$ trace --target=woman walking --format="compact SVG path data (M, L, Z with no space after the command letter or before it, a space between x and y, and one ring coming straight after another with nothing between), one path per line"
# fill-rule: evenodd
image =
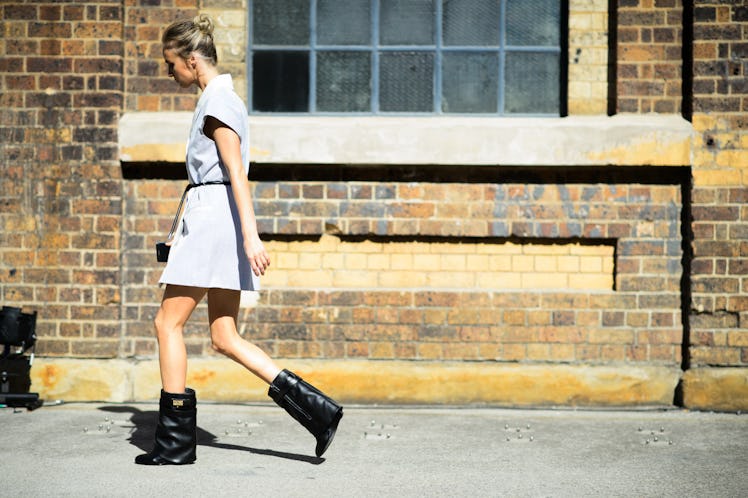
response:
M155 319L162 386L158 420L153 451L135 458L137 464L153 465L193 463L196 458L196 399L194 391L186 387L187 357L183 334L185 324L200 301L207 296L212 348L240 364L269 384L269 396L316 437L316 456L322 456L332 440L342 415L342 407L290 371L281 368L261 349L241 338L236 330L241 290L258 290L258 279L269 267L270 259L258 234L248 180L249 160L248 113L243 102L234 91L231 75L218 73L212 19L202 14L193 20L182 20L169 25L162 36L163 54L170 75L183 89L196 85L202 92L193 115L186 160L189 182L183 218L177 228L160 282L166 286L160 308Z

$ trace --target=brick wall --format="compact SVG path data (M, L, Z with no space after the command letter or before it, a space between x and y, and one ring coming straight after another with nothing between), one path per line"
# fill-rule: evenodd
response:
M726 2L696 2L693 14L694 21L693 66L693 121L695 134L693 209L693 241L691 332L691 361L694 366L748 366L748 22L748 7L741 1Z
M682 169L666 168L660 171L619 171L615 174L578 171L578 176L616 183L569 183L562 172L536 172L546 183L404 183L396 181L254 181L257 216L276 263L271 272L290 274L295 283L268 281L256 307L245 308L241 320L244 332L277 357L531 361L575 363L632 362L678 365L681 360L681 195ZM159 291L155 287L162 267L153 261L152 246L167 229L181 183L166 181L128 182L124 215L129 225L123 271L126 327L124 351L136 355L154 354L150 325ZM549 247L569 249L586 240L591 246L610 247L609 283L613 283L615 263L615 288L594 289L597 281L574 272L579 288L539 285L531 289L521 284L523 265L536 264L532 254ZM370 280L357 262L347 269L339 253L340 238L360 243L347 257L366 257L364 246L380 245L375 274L385 277L392 258L412 255L403 240L414 239L430 259L412 262L406 272L420 267L419 274L408 279ZM455 268L443 267L429 275L429 267L464 256L468 246L486 246L502 249L480 250L500 265L503 250L513 245L520 254L515 267L494 268L462 262ZM206 311L203 305L187 329L188 346L195 354L212 354L205 333ZM551 284L561 273L556 266L543 277ZM315 254L328 256L327 270ZM533 276L543 275L543 268L532 267ZM454 172L467 180L466 169ZM358 285L345 285L353 277ZM274 166L254 165L260 170ZM658 178L648 185L645 178Z
M278 357L333 358L490 360L586 364L615 363L736 367L748 365L748 207L747 67L748 9L741 1L698 2L692 9L679 0L618 0L617 111L677 113L681 111L683 19L693 19L693 115L694 137L692 167L612 169L530 168L503 173L460 167L430 173L394 167L354 168L343 175L302 167L254 164L252 177L261 228L286 279L269 280L257 304L242 308L242 331ZM117 150L117 123L121 112L193 110L198 92L180 89L167 78L160 51L160 29L174 19L209 11L219 23L219 56L243 90L244 3L233 0L141 0L74 2L2 2L0 11L0 303L40 310L38 354L49 357L124 358L156 356L151 324L162 292L156 285L161 267L153 261L152 246L168 229L184 181L152 179L158 172L124 180ZM592 285L562 290L555 285L534 289L506 284L521 275L523 260L484 286L464 287L461 278L488 279L482 267L472 272L467 257L457 283L438 287L416 286L417 278L395 278L361 289L334 280L299 283L297 272L310 265L309 248L331 254L331 268L346 276L354 267L334 266L351 254L351 262L370 244L378 244L392 270L396 256L424 259L407 244L423 244L446 271L422 271L442 280L455 256L482 246L498 257L517 246L525 256L546 250L536 270L557 264L549 280L560 278L558 253L579 246L613 250L597 256L616 289ZM571 2L570 46L570 110L576 113L601 112L602 83L593 76L602 70L604 46L599 25L607 20L600 1ZM189 353L210 356L204 305L186 331ZM692 223L681 223L690 203ZM180 177L178 164L164 177ZM681 324L683 298L688 320Z
M682 0L618 0L617 52L618 56L617 75L617 111L640 113L654 112L663 113L677 113L681 111L682 59Z
M608 0L569 0L568 99L568 111L570 115L589 114L604 114L607 109L608 77Z
M120 270L121 177L117 144L117 123L123 100L123 75L122 4L118 1L77 2L2 2L1 9L0 72L0 169L0 301L5 305L28 305L40 311L38 353L67 356L105 357L118 355L120 330Z
M126 90L124 105L124 111L193 111L197 100L197 92L196 88L182 89L168 76L162 54L161 37L164 28L170 23L183 18L191 19L199 13L197 0L128 0L120 3L125 3L123 20L124 40L124 75Z

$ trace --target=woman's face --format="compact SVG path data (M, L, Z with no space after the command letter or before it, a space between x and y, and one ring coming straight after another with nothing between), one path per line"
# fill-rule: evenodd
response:
M195 83L195 71L191 68L186 60L181 57L172 49L164 49L163 52L164 59L167 65L168 73L181 87L186 88Z

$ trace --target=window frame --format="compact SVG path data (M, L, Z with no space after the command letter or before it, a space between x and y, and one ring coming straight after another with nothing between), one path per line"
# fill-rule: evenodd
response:
M434 45L382 45L379 40L380 18L380 0L370 0L371 29L369 45L333 45L317 43L317 0L308 0L310 4L308 45L256 45L252 44L253 22L253 0L247 0L247 32L246 83L247 107L250 115L263 116L314 116L359 117L364 116L477 117L502 118L525 117L563 117L567 115L568 88L569 0L560 0L559 33L558 46L526 46L506 45L506 0L500 0L499 45L443 45L442 34L443 0L434 0ZM253 56L256 51L307 52L309 57L308 111L260 111L254 109L253 92ZM498 54L497 111L492 113L443 112L443 54L448 53L467 53ZM549 53L558 54L559 66L559 77L558 86L559 94L558 113L506 113L506 87L505 66L507 53ZM370 54L371 73L370 86L370 111L317 111L317 54L324 51L366 52ZM432 111L380 111L380 54L387 52L414 52L434 54L434 66L432 88Z

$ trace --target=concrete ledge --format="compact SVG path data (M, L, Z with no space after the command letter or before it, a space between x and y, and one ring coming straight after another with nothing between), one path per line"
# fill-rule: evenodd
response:
M376 361L341 360L337 361L289 361L281 362L342 402L368 404L484 404L510 406L668 406L672 404L675 389L680 376L680 370L674 367L618 365L604 366L545 365L453 362ZM154 400L159 394L160 380L157 360L134 361L120 360L81 360L44 358L36 361L32 369L32 390L48 400L120 402ZM189 362L188 385L196 390L202 400L229 402L267 401L267 386L235 363L226 359L194 358Z
M253 162L302 164L491 165L544 165L548 166L627 165L685 166L691 164L691 142L693 131L691 124L678 115L628 115L611 116L573 116L561 118L420 117L390 117L250 116L251 156ZM120 159L124 162L161 161L183 163L192 114L188 112L124 113L119 122L119 141Z
M682 381L684 404L687 408L725 411L748 411L748 368L695 368L684 373Z

